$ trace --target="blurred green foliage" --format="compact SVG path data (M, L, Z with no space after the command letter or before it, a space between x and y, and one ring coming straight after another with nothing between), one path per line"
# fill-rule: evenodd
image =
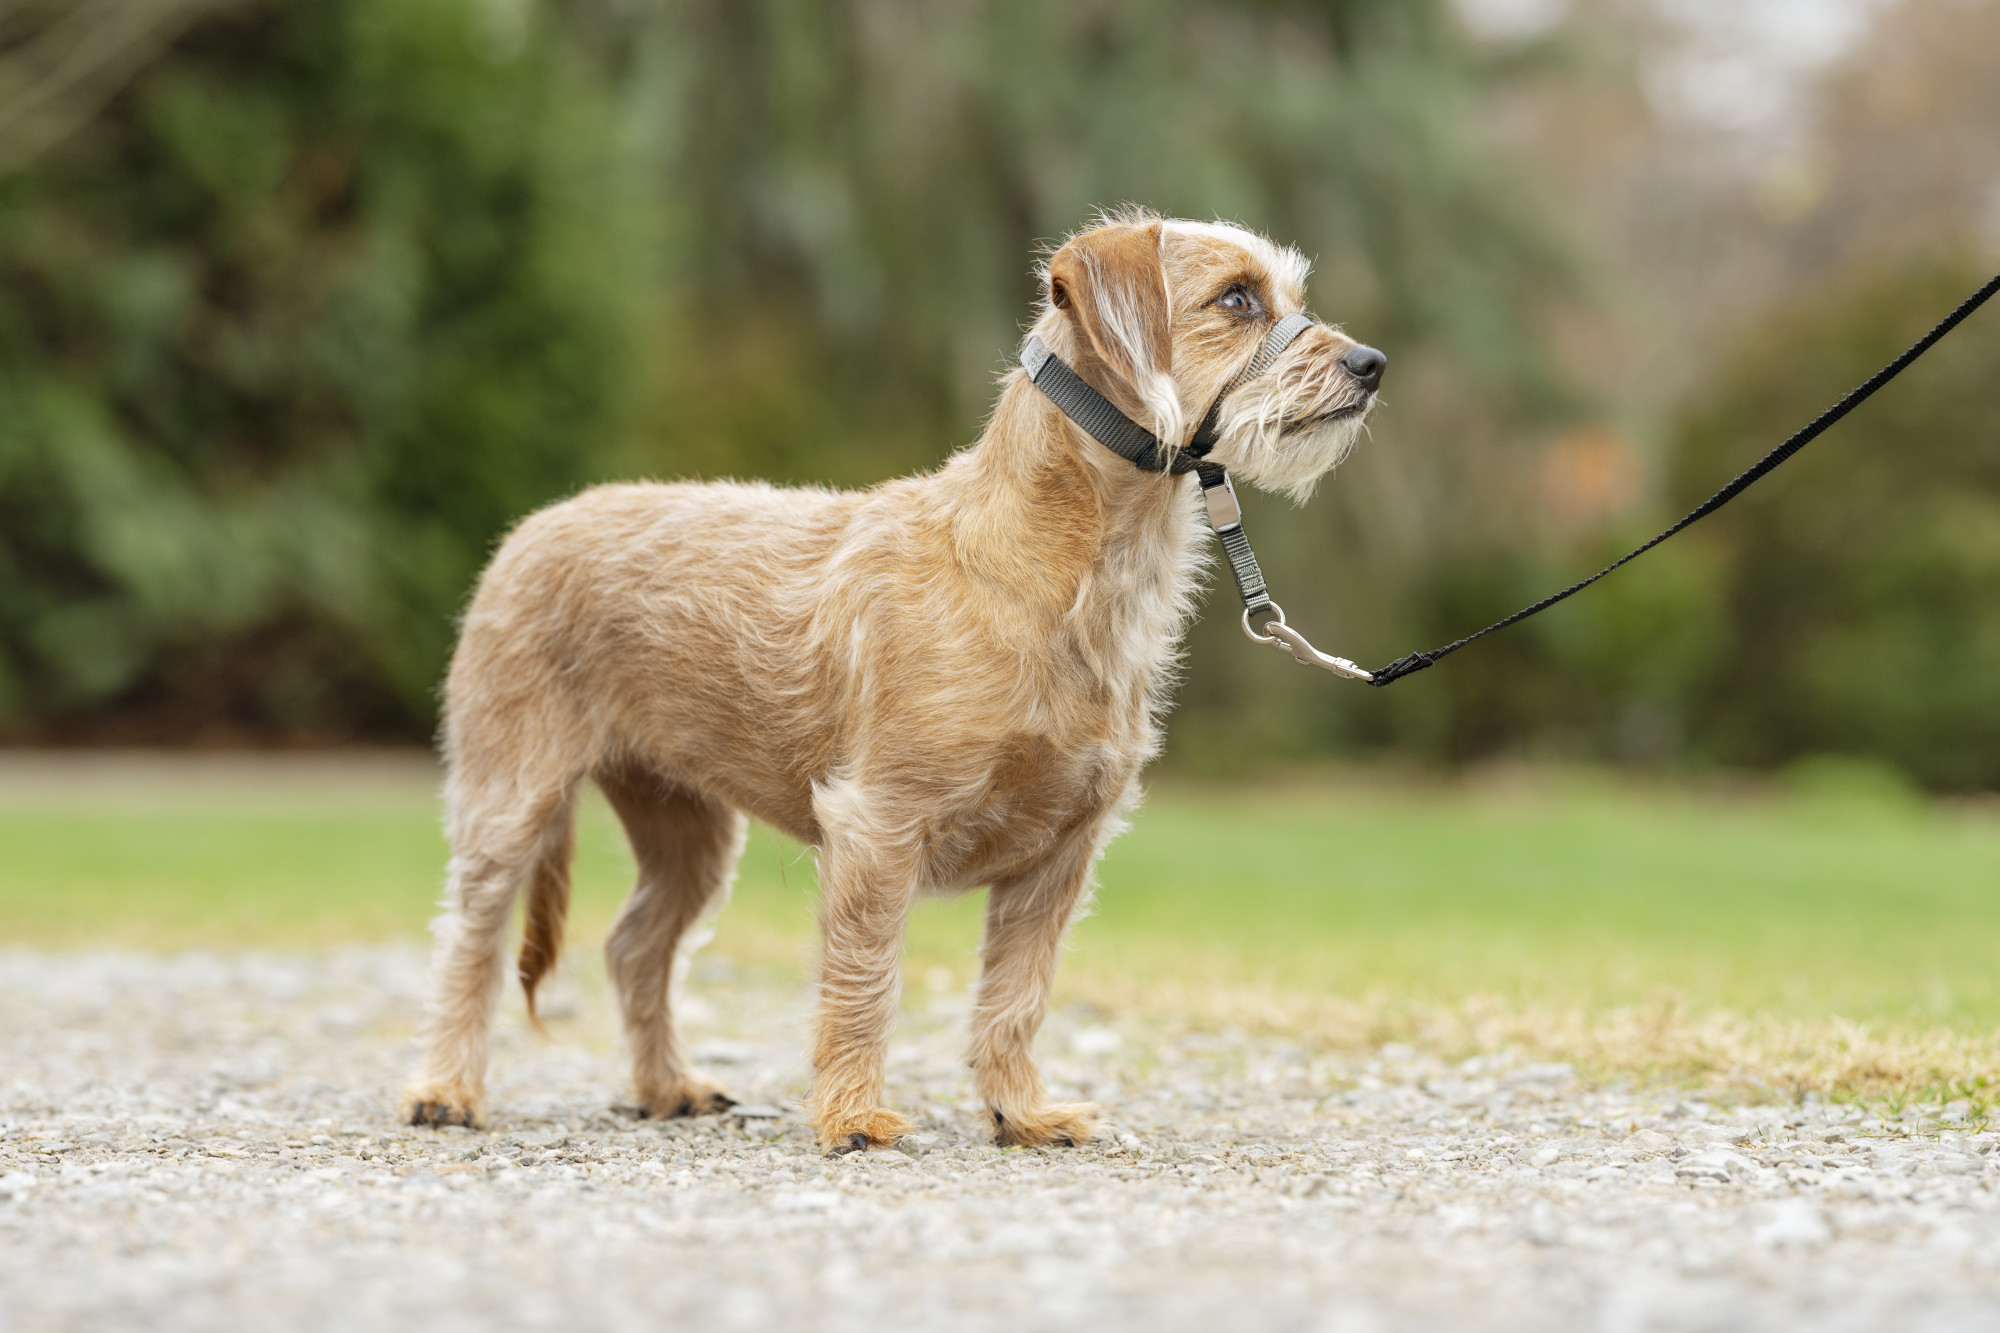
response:
M628 391L639 307L631 285L649 259L635 164L593 72L563 44L526 41L499 59L489 17L460 0L238 5L197 23L78 136L0 183L0 714L17 728L107 725L137 735L422 733L457 606L497 531L589 474L588 448Z
M494 540L530 509L604 477L737 475L857 486L933 464L974 437L1034 299L1033 257L1100 207L1135 201L1173 214L1241 219L1315 257L1314 308L1392 354L1388 393L1361 451L1306 512L1247 498L1261 557L1292 619L1333 650L1371 662L1453 638L1598 565L1666 513L1641 502L1581 525L1548 524L1533 482L1546 444L1574 423L1616 416L1557 370L1551 328L1602 301L1534 173L1496 148L1483 122L1508 65L1460 37L1444 0L840 0L240 0L201 10L73 135L0 175L0 735L17 739L294 740L426 736L458 606ZM1196 629L1168 756L1189 768L1386 747L1454 760L1502 751L1766 763L1825 748L1884 756L1943 786L1994 783L1991 532L1994 471L1960 438L1992 429L1992 365L1963 337L1939 351L1930 393L1889 397L1788 469L1814 476L1706 542L1676 542L1567 606L1386 692L1344 686L1242 642L1226 586ZM1669 468L1678 499L1780 438L1948 302L1941 278L1902 282L1751 346L1676 440ZM1916 448L1954 457L1956 471L1889 476ZM1816 524L1877 534L1858 545L1810 536ZM1858 448L1861 471L1819 461Z
M1765 765L1807 752L1867 755L1886 760L1929 786L1960 789L2000 787L2000 318L1988 309L1940 344L1900 380L1707 525L1702 535L1723 575L1718 592L1725 642L1696 697L1697 733L1718 759ZM1990 274L1970 262L1936 261L1859 276L1778 315L1745 344L1687 422L1676 457L1675 492L1689 505L1904 348Z

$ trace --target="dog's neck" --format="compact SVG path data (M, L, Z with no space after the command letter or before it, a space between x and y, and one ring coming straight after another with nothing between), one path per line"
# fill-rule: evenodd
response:
M1018 370L1007 375L996 407L978 443L954 459L937 479L953 493L953 539L966 569L1069 644L1088 670L1115 693L1157 708L1189 614L1200 566L1201 529L1189 477L1143 472L1083 433Z

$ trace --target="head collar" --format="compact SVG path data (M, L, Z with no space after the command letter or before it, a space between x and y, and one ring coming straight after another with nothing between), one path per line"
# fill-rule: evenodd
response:
M1252 360L1222 388L1185 449L1166 449L1157 438L1122 413L1080 377L1036 337L1028 339L1020 361L1031 382L1054 402L1071 420L1098 441L1143 470L1181 474L1204 469L1201 463L1216 443L1220 408L1228 394L1264 373L1287 347L1314 324L1310 318L1297 312L1277 322Z
M1250 363L1222 388L1186 448L1172 451L1091 388L1037 338L1030 338L1022 351L1022 365L1029 378L1073 422L1105 446L1145 471L1175 474L1197 473L1209 520L1229 562L1243 602L1242 627L1254 641L1281 646L1299 662L1353 678L1369 679L1369 673L1346 659L1322 653L1285 622L1283 609L1272 601L1245 532L1232 483L1221 466L1203 461L1216 442L1220 409L1228 394L1267 371L1276 358L1314 322L1304 314L1292 314L1277 322ZM1253 617L1265 619L1265 634L1253 629Z

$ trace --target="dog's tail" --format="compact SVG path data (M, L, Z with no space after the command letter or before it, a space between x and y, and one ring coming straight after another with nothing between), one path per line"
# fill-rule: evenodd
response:
M538 1031L546 1032L536 1007L537 986L555 966L560 956L571 894L571 867L574 833L566 813L563 830L537 863L525 897L523 939L518 961L518 974L523 988L529 1017Z

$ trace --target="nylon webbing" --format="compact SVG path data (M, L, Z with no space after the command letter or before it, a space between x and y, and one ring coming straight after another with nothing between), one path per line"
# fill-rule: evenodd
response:
M1294 313L1279 321L1248 365L1219 392L1190 443L1189 452L1198 457L1206 456L1216 443L1219 432L1219 416L1223 400L1237 388L1262 374L1276 358L1301 334L1313 325L1312 319L1301 313Z
M1226 530L1218 530L1217 535L1230 564L1244 605L1253 614L1268 608L1271 603L1256 557L1241 526L1237 525Z
M1032 382L1076 424L1101 443L1145 471L1183 474L1194 469L1194 456L1183 450L1168 466L1158 438L1129 419L1074 372L1037 339L1031 338L1023 351L1022 364Z

